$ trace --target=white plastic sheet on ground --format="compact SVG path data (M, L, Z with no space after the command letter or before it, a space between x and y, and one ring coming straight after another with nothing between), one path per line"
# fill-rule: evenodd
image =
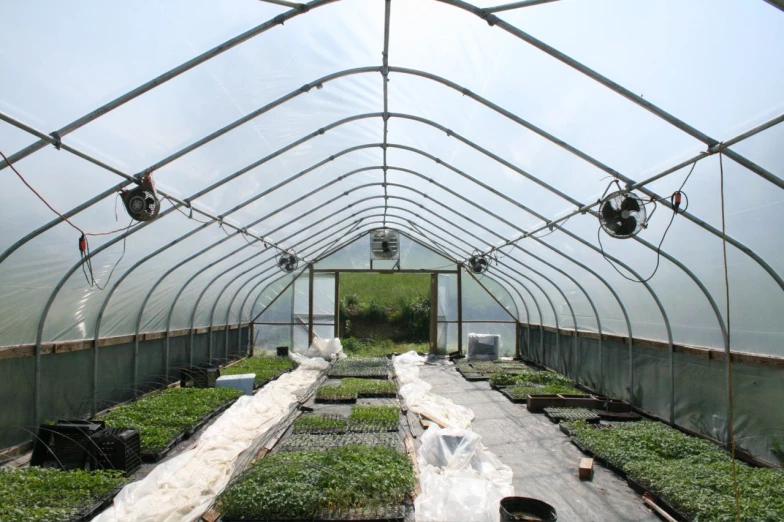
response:
M415 501L416 522L499 522L499 501L505 496L514 496L513 473L510 467L505 465L481 443L481 435L469 430L474 416L473 411L432 393L430 385L419 378L419 367L426 360L412 351L393 359L398 380L401 385L400 393L409 409L433 420L445 428L432 424L420 439L421 444L417 454L421 492Z
M314 337L314 339L310 346L304 351L303 356L310 358L321 358L327 361L329 361L336 357L339 357L342 353L342 345L339 338L329 339L322 339L318 337Z
M234 471L237 458L256 440L278 424L297 400L296 393L311 386L328 365L327 361L314 359L310 360L294 355L294 359L301 364L295 371L285 374L262 389L254 396L243 396L203 433L195 447L159 465L146 477L123 488L109 508L93 520L97 522L177 522L194 520L200 517L229 481Z
M431 386L419 378L419 371L418 366L424 363L425 358L412 351L393 359L398 380L401 385L400 394L403 398L408 409L418 414L422 415L444 427L450 427L466 429L470 428L474 415L471 410L435 394L431 393Z

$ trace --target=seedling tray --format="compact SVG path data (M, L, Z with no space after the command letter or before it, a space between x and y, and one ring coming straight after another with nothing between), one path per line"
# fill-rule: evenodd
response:
M299 433L291 435L282 441L277 450L283 452L320 451L351 444L358 444L368 446L385 446L400 451L402 450L402 442L398 433L392 432L354 432L356 433L333 434L320 435Z
M630 488L639 494L642 495L646 493L653 499L658 506L668 513L668 514L679 522L690 522L691 519L683 515L655 493L630 477L626 477L626 481Z
M375 392L365 392L357 394L357 397L361 399L397 399L397 392L393 393Z
M291 518L283 517L264 519L234 519L222 517L219 522L311 522L318 521L341 522L367 522L390 521L401 521L405 520L408 508L404 505L397 506L384 506L373 508L359 508L351 510L339 511L315 514L314 516L306 518Z
M75 519L72 519L72 522L87 522L91 520L110 505L113 501L115 497L120 491L121 487L112 491L106 495L100 498L79 513Z
M490 381L490 376L480 373L463 373L461 372L464 379L471 382L482 381Z
M638 414L634 412L619 413L600 410L594 410L597 415L603 420L614 422L622 422L637 421L642 420L642 417Z
M191 428L185 431L184 436L187 439L191 437L217 416L221 414L233 405L237 401L235 399L217 408L203 417L200 421Z
M185 434L184 432L174 438L167 444L165 448L157 452L142 451L141 456L143 462L148 463L154 463L159 461L166 457L166 456L174 447L185 439Z
M591 410L583 408L572 408L566 407L562 408L554 407L544 408L546 416L554 423L560 423L561 421L584 420L589 423L594 422L598 422L600 419L598 415Z
M621 469L603 458L597 455L589 449L581 444L576 438L572 436L571 440L572 444L576 446L579 450L589 457L593 458L597 463L608 469L616 474L623 479L626 479L627 477L626 473Z
M513 403L518 404L523 404L527 403L528 399L526 398L518 398L513 396L509 393L502 387L498 387L500 388L495 388L510 401Z
M315 398L314 401L315 403L326 404L351 404L356 403L358 397L355 397L349 398L332 398L328 397L324 398Z

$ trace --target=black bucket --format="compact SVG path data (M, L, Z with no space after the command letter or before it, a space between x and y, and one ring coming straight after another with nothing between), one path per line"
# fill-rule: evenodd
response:
M521 497L504 497L500 503L500 518L501 522L557 522L557 511L550 505L540 500L531 498Z
M287 346L280 346L282 347L277 347L276 352L277 350L277 356L280 357L287 357L289 352L289 347Z

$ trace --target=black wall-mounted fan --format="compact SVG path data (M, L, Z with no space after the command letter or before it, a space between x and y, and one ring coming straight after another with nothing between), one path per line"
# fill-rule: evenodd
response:
M128 213L132 219L142 222L150 221L156 218L160 210L160 203L157 197L151 173L141 178L141 180L138 186L128 190L121 191L121 197Z
M616 191L607 196L601 203L599 219L602 227L607 234L614 238L625 239L633 237L647 226L647 211L641 199L636 194L620 191Z
M278 258L278 266L283 272L290 273L294 271L297 267L298 263L298 258L294 254L286 253L282 253Z
M481 274L485 272L489 267L489 261L485 256L481 255L474 255L469 258L468 263L468 267L472 273L477 274Z

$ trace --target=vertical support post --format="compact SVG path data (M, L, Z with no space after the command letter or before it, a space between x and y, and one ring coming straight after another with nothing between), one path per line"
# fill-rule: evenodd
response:
M92 383L91 388L92 386L91 417L97 413L97 399L98 377L98 356L98 341L96 340L93 346L93 366Z
M134 399L138 398L140 394L139 389L139 342L141 334L137 333L134 337L133 362L133 381Z
M520 348L521 326L519 321L515 323L516 328L515 329L515 358L519 359L523 358L521 357Z
M255 346L254 342L255 334L255 322L250 322L248 327L249 329L249 337L248 352L248 357L253 357L253 351ZM239 326L239 331L241 335L241 326ZM226 358L228 358L228 348L226 354ZM228 329L228 324L227 327Z
M463 354L463 314L462 291L462 266L458 264L457 267L457 321L458 353Z
M314 338L314 284L315 276L313 264L309 264L309 301L308 308L309 312L308 317L309 317L308 326L308 346L312 345Z
M334 281L335 288L334 293L334 337L337 338L340 336L340 272L335 272Z
M434 273L431 273L431 306L430 329L430 353L437 355L438 351L437 327L438 307L438 275Z

